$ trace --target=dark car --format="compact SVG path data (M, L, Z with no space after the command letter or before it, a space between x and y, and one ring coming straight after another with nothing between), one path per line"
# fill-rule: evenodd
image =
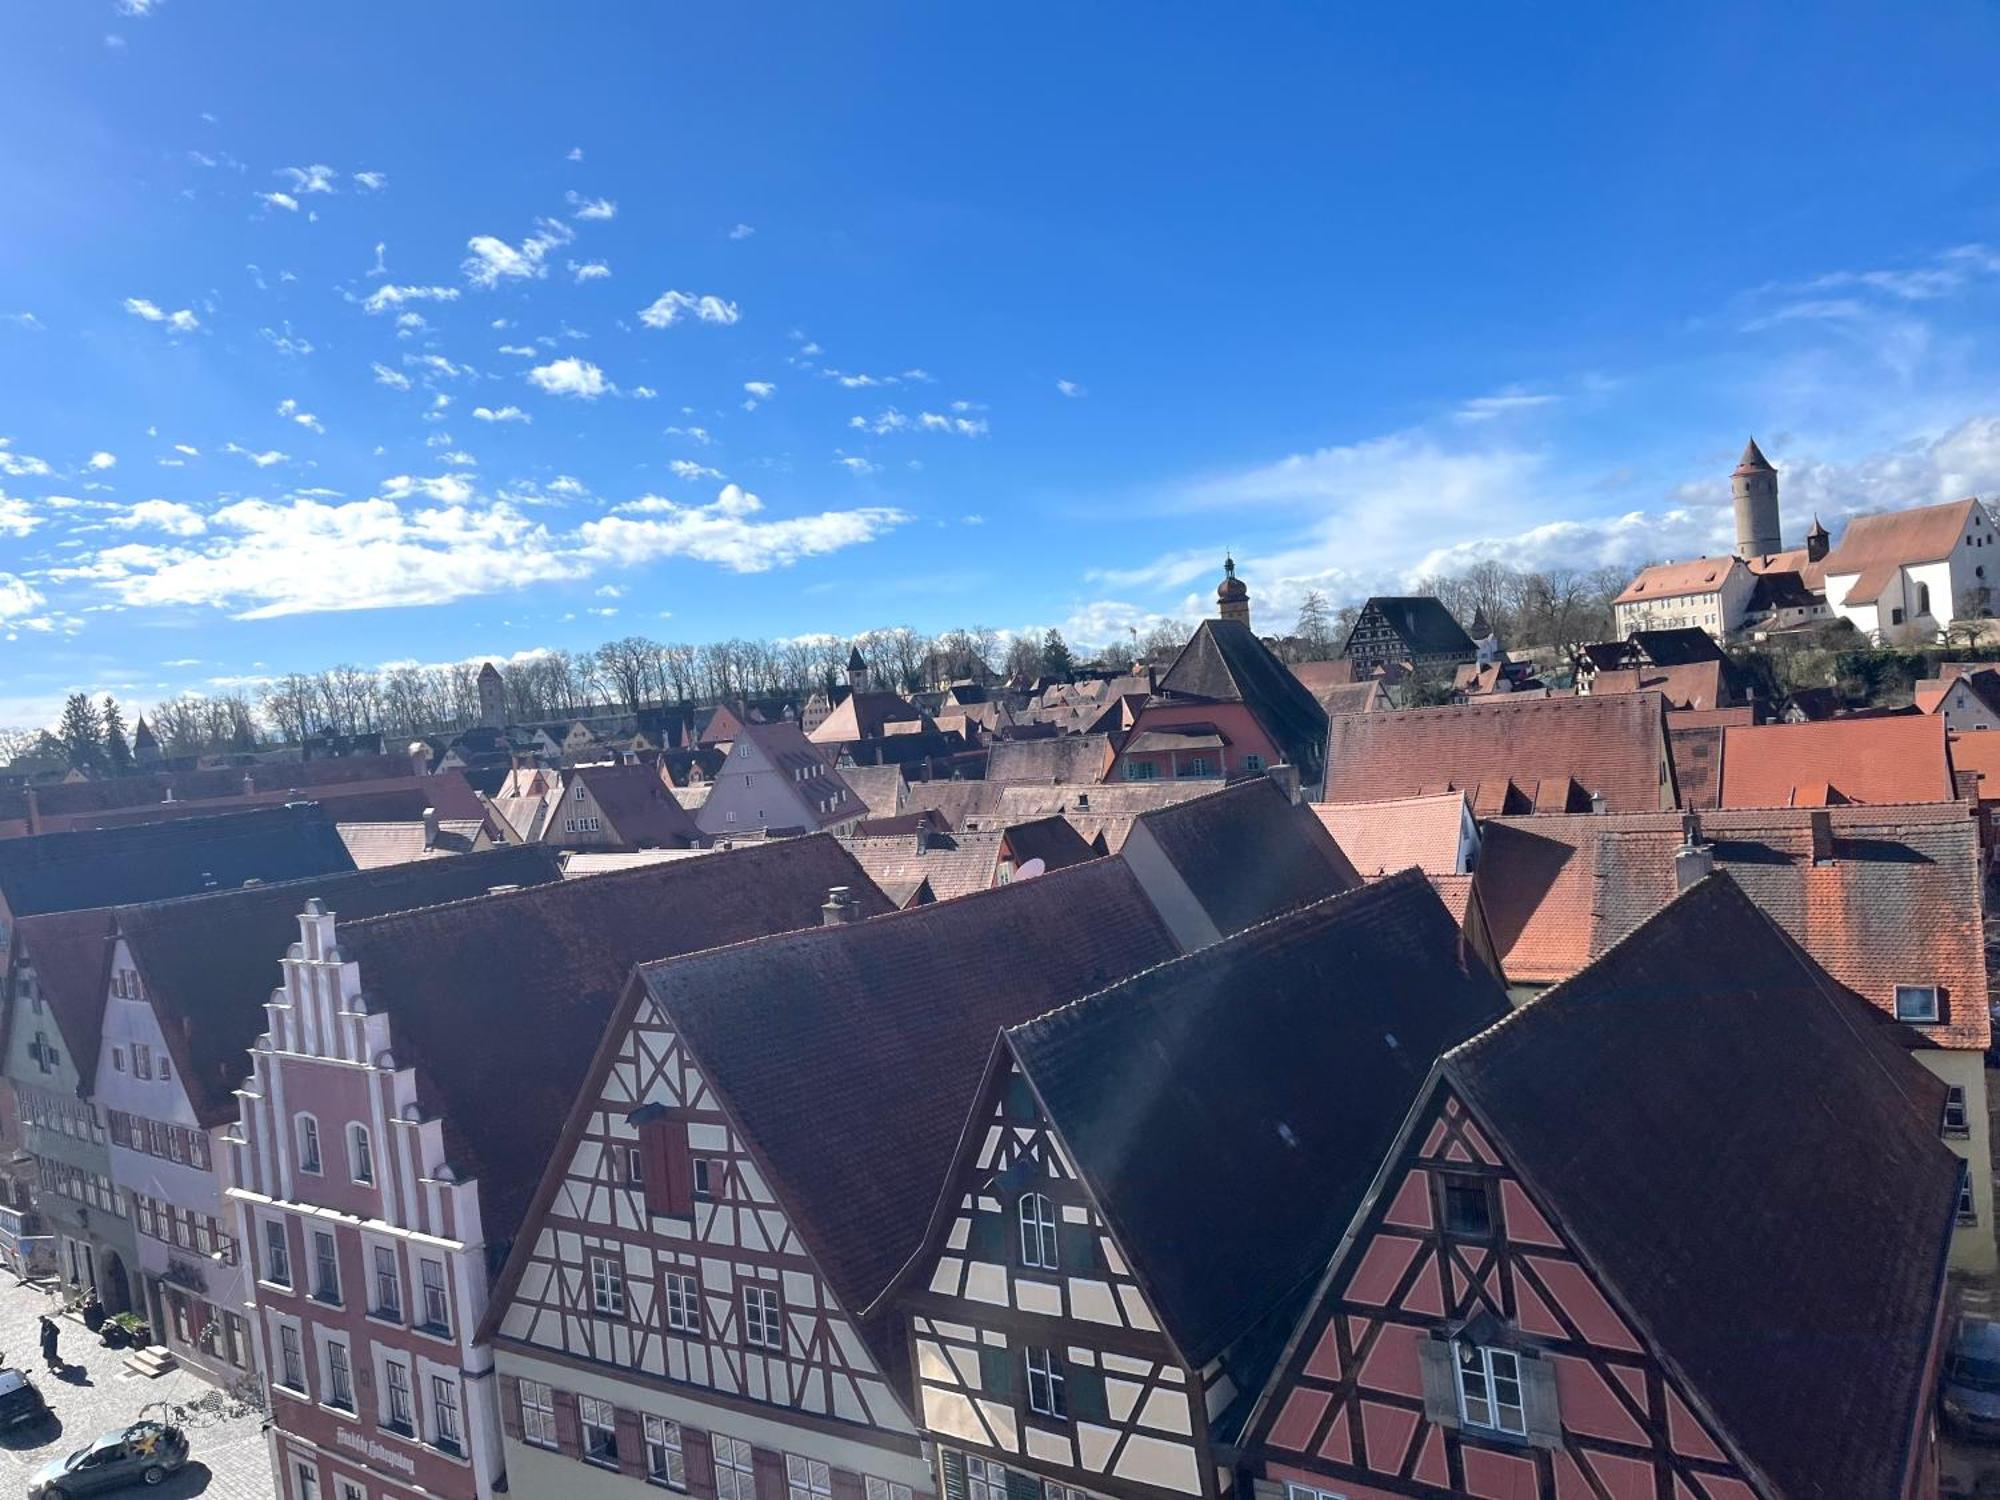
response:
M49 1413L46 1401L32 1380L22 1371L11 1368L0 1368L0 1430L7 1430L38 1421Z
M156 1485L187 1462L189 1444L180 1429L147 1420L101 1438L63 1458L50 1460L29 1478L28 1500L59 1500L114 1491L133 1486Z
M1989 1439L2000 1438L2000 1323L1969 1315L1960 1319L1945 1359L1939 1398L1947 1427L1962 1436Z

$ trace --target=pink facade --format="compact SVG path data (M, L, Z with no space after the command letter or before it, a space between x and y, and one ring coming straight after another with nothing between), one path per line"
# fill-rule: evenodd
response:
M242 1090L232 1201L255 1280L255 1328L273 1416L270 1440L278 1494L288 1500L407 1500L414 1496L489 1497L502 1472L491 1353L472 1341L488 1290L477 1186L457 1180L447 1165L442 1120L423 1115L413 1072L395 1057L390 1016L366 1011L358 965L342 962L333 917L312 900L300 918L300 940L282 962L282 983L267 1006L268 1029L252 1053L254 1074Z
M1106 781L1190 778L1218 779L1262 772L1285 758L1281 750L1273 744L1249 708L1240 702L1151 703L1142 709L1125 744ZM1176 748L1168 750L1135 750L1132 746L1150 731L1194 738L1196 728L1211 726L1224 743L1220 748Z

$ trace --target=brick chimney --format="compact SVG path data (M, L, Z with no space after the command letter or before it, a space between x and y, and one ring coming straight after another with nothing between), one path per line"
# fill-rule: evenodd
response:
M1268 766L1267 774L1284 792L1291 803L1296 806L1301 800L1301 788L1298 767L1282 762Z
M822 909L822 925L830 927L857 922L862 919L862 912L858 903L854 900L848 887L836 886L829 889L827 900Z
M424 846L427 851L436 847L440 834L438 811L433 807L423 808L422 818L424 829Z
M1692 813L1683 816L1683 841L1674 854L1674 869L1677 892L1685 892L1715 872L1715 864L1712 847L1701 840L1698 821Z
M1834 842L1830 812L1823 807L1811 810L1809 816L1812 845L1812 858L1815 865L1832 864L1834 857Z

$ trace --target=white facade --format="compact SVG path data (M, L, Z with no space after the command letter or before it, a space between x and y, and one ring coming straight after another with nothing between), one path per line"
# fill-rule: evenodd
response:
M1755 577L1739 560L1734 558L1718 586L1700 591L1668 594L1614 605L1615 634L1622 638L1635 632L1694 627L1701 628L1720 640L1741 629L1755 585Z
M2000 537L1982 503L1971 503L1965 528L1956 537L1948 555L1940 559L1899 564L1874 600L1849 602L1849 597L1866 573L1827 571L1825 582L1827 600L1833 611L1869 639L1892 643L1929 641L1960 618L1960 606L1988 600L1983 611L1990 614L1994 588L2000 581ZM1983 612L1976 607L1968 612L1976 617Z

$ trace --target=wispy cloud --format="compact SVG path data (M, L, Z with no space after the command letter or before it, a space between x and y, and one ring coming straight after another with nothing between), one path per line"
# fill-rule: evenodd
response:
M167 312L149 299L129 297L123 300L123 308L130 314L150 323L162 324L174 332L192 332L200 327L199 318L189 309Z
M532 423L532 416L517 406L507 405L496 409L483 406L474 407L472 414L475 419L490 423Z
M572 190L564 196L573 209L572 217L579 220L605 221L614 218L617 212L617 203L607 198L587 198Z
M1561 398L1554 394L1530 391L1520 387L1509 387L1501 391L1468 400L1453 413L1458 421L1470 423L1487 422L1498 418L1555 405Z
M546 260L550 252L574 240L574 233L558 220L544 218L536 221L536 230L517 246L491 235L476 235L468 241L469 254L461 268L467 280L475 286L491 290L506 280L540 278L547 274Z
M385 188L388 182L387 174L379 171L370 170L352 173L353 180L365 191L374 192Z
M754 236L756 232L754 227L746 223L739 222L732 227L728 234L728 239L740 241Z
M268 450L258 451L247 448L232 441L224 444L224 451L245 458L260 469L267 468L289 460L290 455L279 450Z
M1085 388L1076 381L1068 379L1058 379L1055 384L1057 390L1063 397L1075 399L1087 395Z
M386 284L375 289L361 304L364 310L371 315L396 310L412 302L455 302L461 294L459 289L454 287Z
M568 267L576 284L582 284L589 281L611 278L612 270L606 262L599 260L582 263L570 260Z
M696 295L670 289L663 293L652 303L638 313L641 322L650 328L661 329L670 327L690 315L700 321L720 325L733 325L740 320L738 305L713 295Z
M287 179L291 185L293 192L301 195L312 194L332 194L335 190L336 173L332 168L321 163L305 167L286 167L278 169L276 174Z
M295 399L285 397L276 408L276 415L316 434L324 434L325 428L320 419L314 414L301 408Z
M848 424L851 429L865 431L877 436L903 432L936 432L968 437L985 436L990 431L986 418L944 414L926 411L911 415L892 407L884 410L872 418L861 416L851 417Z

